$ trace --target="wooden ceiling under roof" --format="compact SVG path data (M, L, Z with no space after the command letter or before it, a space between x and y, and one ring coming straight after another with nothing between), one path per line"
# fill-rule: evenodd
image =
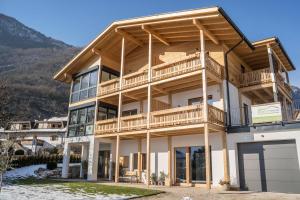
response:
M206 40L210 40L216 44L224 45L225 49L233 46L242 40L244 41L233 51L240 56L256 68L262 68L259 66L266 66L268 61L267 57L267 50L264 51L265 46L258 45L252 56L254 47L241 32L238 28L221 8L217 7L210 8L171 13L151 16L119 21L113 23L102 33L57 73L54 77L55 80L66 81L66 77L75 73L90 59L95 56L95 49L99 52L103 52L102 57L106 57L118 63L120 62L121 46L121 40L124 35L126 40L125 51L126 55L139 47L148 46L149 37L149 33L153 34L153 43L160 42L166 45L171 45L176 42L200 41L199 29L203 29ZM279 55L285 57L284 54L280 54L280 50L277 50ZM260 56L264 59L259 60Z

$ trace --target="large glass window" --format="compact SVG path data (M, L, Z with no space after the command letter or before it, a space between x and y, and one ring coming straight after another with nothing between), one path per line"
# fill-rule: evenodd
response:
M115 79L115 78L119 77L119 72L113 70L107 67L103 66L102 68L101 75L101 82L105 82L109 80Z
M68 135L69 137L78 136L90 135L93 134L94 122L95 106L89 106L91 107L82 108L70 111L69 126Z
M94 70L94 71L87 73L84 74L75 78L73 81L73 85L71 97L71 101L72 103L91 98L96 96L97 80L98 74L98 70Z
M115 118L117 117L117 107L110 104L106 104L106 103L101 102L99 103L98 112L98 118L99 120L103 120Z

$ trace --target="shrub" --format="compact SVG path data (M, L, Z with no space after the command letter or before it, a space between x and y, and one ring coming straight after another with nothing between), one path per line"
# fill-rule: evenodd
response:
M24 150L20 149L15 151L15 155L24 155L25 154Z
M53 170L57 168L57 163L55 162L48 162L46 166L47 169L49 170Z

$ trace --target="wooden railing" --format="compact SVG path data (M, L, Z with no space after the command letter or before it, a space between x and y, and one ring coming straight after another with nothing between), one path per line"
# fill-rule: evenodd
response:
M203 122L203 112L202 105L191 105L193 106L188 106L175 108L164 110L156 111L151 113L151 121L150 125L152 128L156 128L170 126L183 125L200 123Z
M285 81L283 77L278 73L277 72L276 77L278 85L282 87L286 92L289 96L291 99L292 97L292 90L291 86L287 83Z
M96 130L97 134L105 134L117 132L117 126L118 122L117 118L112 118L114 119L110 119L97 121L96 126Z
M241 74L240 79L240 87L244 87L251 86L258 84L267 83L272 81L270 69L269 68L265 68L263 69L257 70Z
M208 105L208 121L211 123L219 125L225 125L225 115L224 111L220 109L210 105Z
M147 128L147 116L144 112L143 114L131 115L132 116L121 117L121 130L124 131L139 130Z
M183 74L201 69L199 54L193 54L195 55L185 57L185 58L172 62L169 63L165 63L152 67L152 79L153 81L160 80L176 76Z
M126 89L142 85L146 83L147 83L148 79L148 70L142 70L137 72L131 73L123 77L122 89Z
M206 62L206 69L211 73L218 77L218 78L223 79L224 75L224 67L221 65L216 61L208 55L205 56Z
M104 95L113 93L118 91L120 86L119 83L119 78L115 78L117 79L114 79L104 82L100 84L99 85L98 90L98 94L100 95Z

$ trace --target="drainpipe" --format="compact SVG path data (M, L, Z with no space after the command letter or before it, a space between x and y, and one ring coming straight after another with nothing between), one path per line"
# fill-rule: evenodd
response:
M226 85L227 101L227 105L228 111L227 109L228 115L228 122L227 126L231 126L231 116L230 99L229 84L229 80L228 63L228 57L227 57L230 52L232 51L244 41L245 39L243 36L242 39L236 44L228 50L225 52L224 61L225 66L226 80Z

